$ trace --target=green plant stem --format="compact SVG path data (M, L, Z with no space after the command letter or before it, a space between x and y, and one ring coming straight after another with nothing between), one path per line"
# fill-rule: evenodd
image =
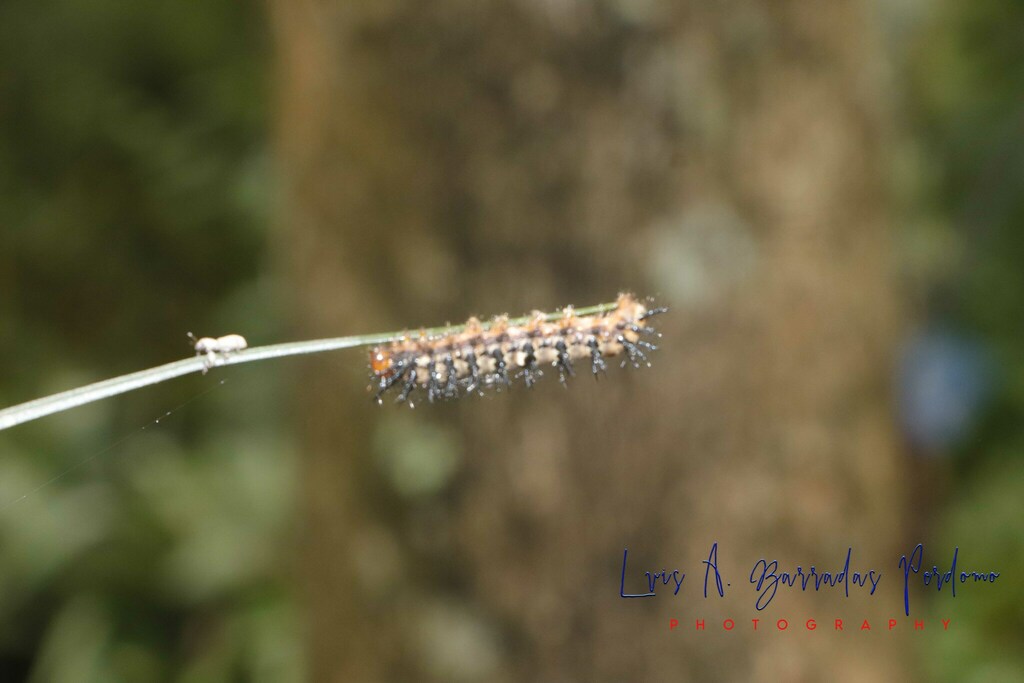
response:
M291 356L388 343L409 334L409 332L393 332L391 333L334 338L269 345L214 356L212 362L205 357L193 357L106 380L41 398L0 410L0 430L89 403L169 380L179 376L224 366ZM576 314L582 316L598 314L616 308L613 302L575 310ZM424 329L423 333L429 336L462 331L464 325ZM556 320L562 316L562 311L543 314L546 321ZM511 320L509 324L523 324L534 316L524 316Z

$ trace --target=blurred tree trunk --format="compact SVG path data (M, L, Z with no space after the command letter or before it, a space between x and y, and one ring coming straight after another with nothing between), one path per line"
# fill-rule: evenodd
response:
M887 370L896 317L879 169L885 128L879 83L880 56L865 2L680 2L276 0L272 5L279 55L279 148L286 188L281 247L298 290L295 312L303 336L364 332L612 299L619 289L656 294L673 309L652 371L610 371L598 384L583 376L566 392L549 379L533 390L439 406L376 408L365 394L365 359L333 355L307 363L299 389L307 503L301 568L311 619L312 676L317 681L484 680L902 680L899 636L834 635L831 620L893 617L901 604L895 593L868 598L781 592L769 610L756 614L747 578L756 558L840 567L851 545L856 568L883 570L883 590L896 590L900 471L887 411ZM628 601L618 597L622 549L628 545L637 570L681 567L689 578L680 596ZM716 540L728 587L725 599L703 601L701 561ZM753 617L822 623L818 633L752 632ZM400 484L403 452L439 483L416 491ZM668 618L706 619L708 632L667 631ZM453 478L443 476L448 453L459 458ZM741 625L728 635L715 626L727 617Z

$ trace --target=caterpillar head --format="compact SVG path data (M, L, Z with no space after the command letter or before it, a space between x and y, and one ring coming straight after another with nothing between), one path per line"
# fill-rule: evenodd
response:
M373 373L379 377L388 377L393 373L393 369L394 364L390 350L379 347L374 347L370 353L370 366Z

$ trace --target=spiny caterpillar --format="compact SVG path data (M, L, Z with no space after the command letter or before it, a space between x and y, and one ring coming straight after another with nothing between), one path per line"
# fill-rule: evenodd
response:
M606 369L605 357L625 355L622 366L628 362L638 368L642 362L649 366L644 350L656 350L656 346L644 339L645 334L659 336L646 322L654 316L666 312L667 308L649 308L629 294L620 294L614 308L591 315L577 316L572 307L563 308L560 316L549 316L537 311L523 324L516 324L505 316L497 317L489 325L471 317L464 326L430 335L424 331L417 336L405 336L385 346L377 346L370 351L370 365L378 403L382 403L382 395L393 387L402 387L395 402L406 402L418 387L424 389L428 401L456 398L462 394L481 392L484 388L509 386L514 379L522 378L530 388L542 374L542 366L556 367L563 386L574 373L573 362L588 361L594 376Z

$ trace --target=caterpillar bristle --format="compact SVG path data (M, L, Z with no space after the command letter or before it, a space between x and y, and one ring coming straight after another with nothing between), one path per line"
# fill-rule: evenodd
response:
M528 389L544 376L544 367L557 367L560 384L568 387L568 378L575 377L573 361L589 361L591 373L596 377L607 372L607 357L622 356L622 368L628 364L638 368L651 365L645 352L658 349L645 336L661 337L647 321L668 311L667 307L650 308L629 294L620 294L614 307L592 315L578 315L574 307L566 306L556 318L535 310L530 317L513 321L506 316L496 317L488 326L471 317L463 327L429 334L425 330L416 335L405 335L389 344L371 349L370 362L375 400L382 404L384 395L394 387L400 387L396 402L414 406L417 389L422 389L429 403L453 399L490 388L500 391L521 378Z

